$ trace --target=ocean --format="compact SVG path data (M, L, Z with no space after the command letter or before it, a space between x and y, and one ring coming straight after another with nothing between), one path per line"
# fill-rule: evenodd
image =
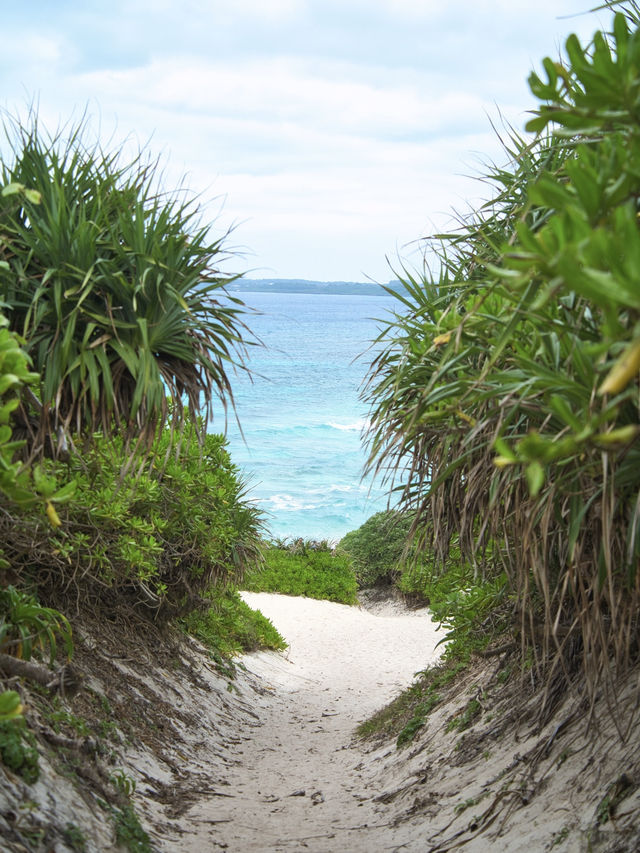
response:
M361 479L366 455L360 436L366 425L366 408L359 400L359 391L373 354L366 352L377 334L380 322L396 304L392 297L384 296L263 292L239 293L245 304L261 313L247 317L247 324L265 346L251 348L249 364L254 375L252 381L240 373L231 381L244 440L230 412L226 429L232 461L239 467L249 487L249 496L264 512L268 535L275 539L294 538L338 540L375 513L387 507L387 495L378 483ZM224 416L218 413L208 430L224 432Z

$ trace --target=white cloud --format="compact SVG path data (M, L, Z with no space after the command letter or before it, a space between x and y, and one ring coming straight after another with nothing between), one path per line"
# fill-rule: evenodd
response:
M18 37L8 38L6 31L3 38L2 53L0 60L0 64L17 70L26 66L33 68L49 68L57 66L70 48L61 37L43 35L29 31L18 34Z
M456 5L430 0L189 0L113 0L109 14L94 15L99 4L49 3L33 0L40 13L35 17L14 6L7 22L13 35L0 60L5 65L3 94L9 107L39 97L40 117L52 129L74 110L77 118L88 103L103 139L129 137L125 151L150 139L151 150L170 155L166 184L176 183L185 171L194 190L226 200L216 227L241 222L232 239L253 249L249 264L282 275L328 278L386 277L385 256L440 224L451 207L465 208L465 200L487 191L463 176L474 171L474 151L500 160L499 147L485 114L497 115L496 103L517 128L523 125L523 111L533 103L526 86L527 72L572 29L593 30L594 20L558 21L558 16L583 9L583 0L461 0ZM213 202L210 212L218 213L220 201Z
M266 143L283 134L293 134L297 128L301 135L319 127L332 137L347 134L401 139L438 133L449 127L463 128L478 121L492 105L490 101L458 88L443 90L440 80L429 74L421 75L421 86L413 79L404 84L376 84L358 81L345 64L316 67L298 60L278 59L253 62L236 66L184 59L172 59L167 61L156 61L145 67L112 72L94 72L77 77L76 86L87 94L100 90L104 101L130 105L136 103L161 111L170 112L198 121L202 116L210 116L220 122L236 122L236 129L252 131L251 123L260 122Z
M267 18L273 20L289 19L298 15L304 10L307 4L304 0L235 0L234 5L237 12L244 15L252 15L262 18Z

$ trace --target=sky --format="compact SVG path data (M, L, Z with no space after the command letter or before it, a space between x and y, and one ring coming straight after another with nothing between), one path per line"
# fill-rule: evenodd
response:
M587 13L594 0L285 0L27 0L3 5L0 106L13 115L25 116L35 104L41 125L51 131L87 115L88 131L109 150L135 151L141 145L160 158L167 189L183 184L197 196L216 236L230 231L224 244L232 253L225 272L244 272L248 277L387 282L404 267L421 268L425 237L450 225L452 211L462 212L489 195L489 188L477 179L484 163L505 161L494 126L508 121L520 132L534 103L526 79L547 54L557 59L569 32L587 40L610 20L609 12Z

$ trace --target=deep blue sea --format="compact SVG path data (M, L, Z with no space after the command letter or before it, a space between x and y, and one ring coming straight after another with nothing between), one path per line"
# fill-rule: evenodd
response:
M361 480L365 454L360 435L366 423L366 409L359 400L359 390L372 356L370 352L359 359L376 336L380 319L396 306L393 298L385 296L336 295L296 293L250 292L239 294L246 304L262 313L248 317L247 324L266 346L251 348L250 366L255 375L252 382L240 374L233 383L237 411L244 435L244 441L230 414L227 431L232 460L241 470L250 487L249 495L265 513L269 533L275 538L296 537L336 540L362 524L368 517L386 507L387 497L378 484ZM224 431L224 416L216 417L209 431Z

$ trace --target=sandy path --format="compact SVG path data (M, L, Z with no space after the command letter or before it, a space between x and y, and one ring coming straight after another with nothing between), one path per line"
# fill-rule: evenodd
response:
M201 849L192 837L191 850L227 849L234 852L310 850L317 853L393 850L402 841L385 825L363 772L363 753L352 743L355 726L411 682L414 674L437 656L435 645L441 637L426 611L406 611L401 615L380 615L333 603L268 594L245 593L245 600L268 616L291 644L286 654L260 653L243 658L248 670L261 678L265 691L254 706L261 723L243 734L235 755L239 764L229 769L227 796L214 802L204 802L190 813L195 825L215 822L216 830L213 846L211 835Z

